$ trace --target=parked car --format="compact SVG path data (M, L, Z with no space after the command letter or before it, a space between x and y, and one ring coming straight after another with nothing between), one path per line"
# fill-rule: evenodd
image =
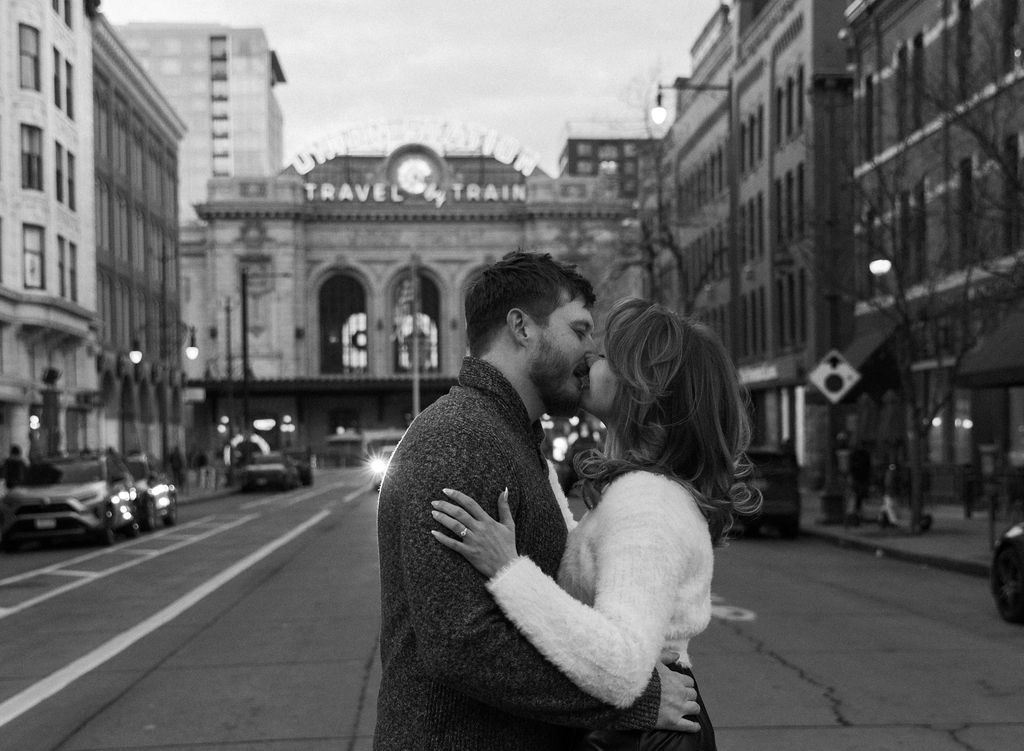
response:
M289 457L279 452L253 455L248 463L244 464L240 470L240 483L243 491L249 491L259 488L275 487L281 490L290 490L299 486L300 482L298 473L294 464Z
M1012 526L1003 533L994 550L990 576L991 588L999 613L1007 622L1024 623L1024 523L1019 523Z
M153 531L161 521L165 526L173 526L177 520L178 508L177 489L155 458L146 453L135 453L127 456L125 460L134 479L137 493L136 505L139 524L142 531Z
M782 537L789 539L797 537L799 533L802 500L799 485L799 469L794 452L768 445L748 448L747 455L753 465L752 485L762 493L763 504L759 516L741 521L746 534L753 535L758 533L762 526L774 527Z
M298 473L299 479L303 486L311 486L313 483L312 458L310 449L308 448L289 449L283 452L287 457L291 459L295 466Z
M5 551L15 551L22 543L32 540L91 538L104 545L112 545L118 532L136 537L140 530L135 507L137 492L131 472L121 457L112 451L98 454L53 457L34 462L28 468L22 483L9 491L0 504L2 511L2 544Z

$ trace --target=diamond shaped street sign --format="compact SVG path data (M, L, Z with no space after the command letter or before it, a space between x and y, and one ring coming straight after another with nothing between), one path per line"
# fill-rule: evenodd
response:
M833 349L825 355L819 363L808 375L809 381L813 384L834 404L839 402L847 392L855 386L861 378L860 373L852 366L838 350Z

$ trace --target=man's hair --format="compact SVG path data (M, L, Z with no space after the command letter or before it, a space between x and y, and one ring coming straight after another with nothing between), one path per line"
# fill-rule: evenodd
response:
M514 308L521 308L542 325L546 325L549 316L556 308L577 297L581 297L587 309L591 307L596 299L592 286L573 266L555 260L549 255L515 250L481 271L470 283L465 297L465 310L469 351L472 356L479 357L488 350L496 334L505 324L508 311Z

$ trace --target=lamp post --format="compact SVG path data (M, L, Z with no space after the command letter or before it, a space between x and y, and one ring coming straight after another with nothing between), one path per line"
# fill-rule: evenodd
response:
M731 75L725 83L709 83L693 82L687 77L677 77L671 85L657 84L655 104L650 113L651 121L659 125L667 121L668 111L663 102L663 90L673 90L677 96L683 91L706 92L721 92L726 94L726 104L727 108L725 153L726 157L726 178L728 186L727 250L730 287L729 308L729 319L727 326L729 349L735 359L739 321L736 311L738 305L740 277L737 272L738 250L738 229L736 219L739 203L739 168L734 133L736 112L733 81ZM657 209L658 231L660 235L664 223L663 190L659 162L656 172ZM683 263L680 257L677 262ZM653 272L651 276L653 288Z
M252 427L250 404L250 395L251 377L249 361L249 313L248 290L250 279L268 279L278 277L291 277L289 272L261 272L251 273L243 263L240 273L241 314L242 362L242 384L243 440L248 440Z

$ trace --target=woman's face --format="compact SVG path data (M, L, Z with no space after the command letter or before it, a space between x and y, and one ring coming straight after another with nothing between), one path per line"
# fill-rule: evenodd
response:
M587 359L589 367L589 386L584 390L581 405L585 410L602 421L607 425L614 424L614 411L613 407L618 385L618 380L610 368L604 356L598 355L589 355Z

